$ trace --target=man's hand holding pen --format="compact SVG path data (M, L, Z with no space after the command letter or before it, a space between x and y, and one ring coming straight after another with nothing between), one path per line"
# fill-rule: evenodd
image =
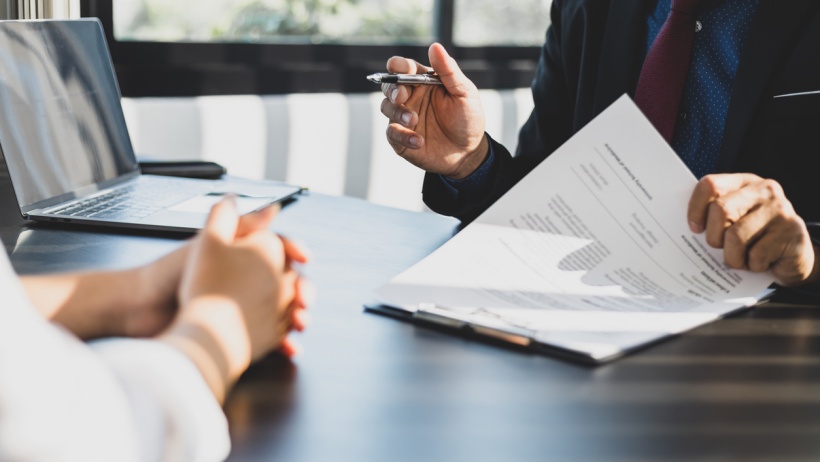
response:
M380 110L390 121L387 131L387 138L396 153L423 170L456 179L464 178L476 170L486 158L489 148L485 133L485 118L477 88L462 72L455 61L440 44L433 44L428 52L432 68L402 57L391 57L387 63L387 71L391 74L408 74L429 77L434 73L442 84L436 85L429 82L386 83L385 78L381 78L381 87L385 97Z

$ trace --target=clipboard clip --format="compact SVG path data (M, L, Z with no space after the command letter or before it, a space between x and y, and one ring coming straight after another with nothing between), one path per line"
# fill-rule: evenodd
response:
M530 346L533 342L533 331L519 327L513 325L499 316L484 310L477 310L471 313L461 313L443 308L431 303L420 303L413 315L414 318L440 325L445 327L472 331L479 335L526 347Z

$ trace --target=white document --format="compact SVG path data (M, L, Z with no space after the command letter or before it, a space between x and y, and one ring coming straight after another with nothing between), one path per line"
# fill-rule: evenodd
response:
M487 326L601 361L663 337L685 331L757 302L773 280L772 275L730 270L724 265L722 251L708 246L703 236L689 231L685 210L697 180L627 95L622 97L550 156L475 221L428 257L390 281L376 293L389 304L410 311L422 309L475 326Z

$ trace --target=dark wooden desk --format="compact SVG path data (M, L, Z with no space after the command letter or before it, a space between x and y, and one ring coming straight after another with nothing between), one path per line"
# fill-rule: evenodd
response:
M292 364L273 357L250 369L226 403L234 444L231 460L322 461L678 461L755 460L794 461L820 460L820 310L807 305L779 303L761 307L662 343L607 366L592 368L472 341L362 312L372 290L437 247L451 235L455 222L438 216L405 212L369 204L355 199L313 195L286 209L277 223L277 230L300 239L312 249L313 261L306 271L320 289L311 327L300 339L306 352ZM181 241L163 237L81 232L28 227L7 217L0 234L18 272L26 273L85 268L115 268L144 263L178 246ZM10 217L10 198L2 200L3 216Z

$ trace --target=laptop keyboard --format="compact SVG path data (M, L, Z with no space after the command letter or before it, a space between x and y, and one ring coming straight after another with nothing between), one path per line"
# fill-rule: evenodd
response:
M211 189L207 186L193 182L189 184L181 184L177 182L147 181L119 188L108 193L70 204L64 207L51 211L49 214L77 217L104 219L140 219Z

